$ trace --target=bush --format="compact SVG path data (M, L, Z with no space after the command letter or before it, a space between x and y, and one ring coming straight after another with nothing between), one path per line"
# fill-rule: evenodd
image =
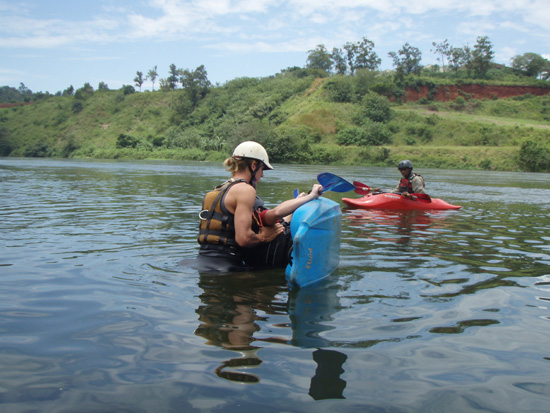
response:
M343 129L338 132L336 139L338 144L346 146L353 145L358 145L358 142L362 139L363 131L360 127L355 126L351 126Z
M133 86L129 85L123 85L120 90L122 91L123 95L126 95L130 94L135 93L135 89Z
M464 97L460 96L455 99L454 103L450 104L450 107L455 110L459 111L464 109L466 101L465 101Z
M203 139L203 135L199 129L194 127L192 127L185 129L177 128L173 128L166 132L166 136L164 142L167 148L181 148L186 149L199 148Z
M522 101L528 99L533 98L533 94L532 96L531 93L525 93L527 94L512 97L512 99L518 101Z
M409 146L413 146L414 145L417 143L415 139L411 137L405 137L405 144Z
M375 146L392 143L393 138L391 132L385 124L378 122L369 121L364 123L363 127L358 127L354 126L345 128L338 132L336 139L338 144L347 146L351 145L364 146Z
M279 137L275 135L271 135L262 143L266 150L270 156L270 161L279 163L298 162L303 162L309 158L309 146L307 142L301 142L297 139L287 136Z
M61 149L59 155L64 158L68 158L72 153L78 149L79 149L79 146L74 142L74 138L71 136L69 136L64 144Z
M75 114L79 113L83 110L84 106L81 100L75 100L72 105L72 110Z
M30 147L27 147L24 149L23 156L28 157L47 157L51 155L51 152L49 148L46 144L37 144Z
M147 138L147 139L152 145L152 146L157 148L163 146L165 141L165 138L161 136L155 136L149 135Z
M393 138L392 134L389 129L386 125L380 122L368 122L363 125L363 129L365 130L365 140L361 143L364 145L373 145L377 146L392 143Z
M422 125L417 128L417 135L421 138L424 143L431 142L433 139L433 133L431 128L427 126L423 125Z
M439 120L439 118L437 115L433 114L431 115L425 119L425 120L427 124L432 126L436 125Z
M479 166L481 169L486 170L491 170L492 168L492 161L488 159L484 159L480 162Z
M117 149L126 148L136 148L139 142L140 141L136 138L129 135L124 134L120 134L117 139L116 146Z
M354 96L353 85L349 77L340 76L336 76L328 80L324 85L324 89L327 90L329 99L334 102L341 103L348 103L352 101Z
M520 150L519 157L520 164L526 171L535 172L550 172L550 147L548 144L544 144L539 141L527 140L522 143Z
M316 164L322 164L326 165L340 161L343 159L341 152L339 150L320 148L315 149L311 154L310 162Z
M362 102L363 110L362 112L363 116L375 122L388 122L392 117L392 112L390 106L389 100L385 97L374 93L369 93L363 97Z
M92 96L94 91L92 86L88 83L84 83L86 84L81 88L77 89L74 95L75 98L81 100L85 100Z
M363 96L369 93L369 90L376 80L377 72L372 70L364 69L357 70L353 78L354 90L357 96Z
M183 123L186 118L193 112L194 107L192 102L188 95L184 93L178 93L173 99L170 105L171 111L170 122L175 125L179 125Z
M245 122L227 128L227 124L225 130L219 130L218 136L224 137L230 151L243 141L249 141L247 140L255 141L263 145L266 140L276 137L276 136L273 130L273 126L257 120L253 120Z
M11 153L12 149L10 142L8 130L4 127L0 127L0 156L7 156Z
M261 119L269 115L274 109L278 107L283 100L282 96L276 93L274 95L261 99L254 105L248 111L251 116L258 119Z

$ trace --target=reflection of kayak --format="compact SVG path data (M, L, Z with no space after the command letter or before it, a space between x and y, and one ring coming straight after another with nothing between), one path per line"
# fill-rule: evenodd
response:
M354 199L352 198L343 198L342 201L350 207L366 209L392 209L415 210L435 210L458 209L462 207L460 206L452 205L441 199L437 198L431 198L431 200L417 199L410 199L400 195L392 193L383 193L379 194L369 194L363 197Z
M292 263L286 267L286 278L289 283L301 287L315 283L329 276L338 266L340 249L341 210L339 204L329 199L322 197L302 205L294 212L291 223L291 232L293 240Z
M335 329L335 327L331 322L333 315L337 313L342 309L337 292L339 291L334 280L327 279L322 282L310 286L306 288L294 289L290 290L288 296L288 314L290 319L292 330L292 338L289 344L303 348L309 348L332 347L332 343L330 339L323 337L322 333Z

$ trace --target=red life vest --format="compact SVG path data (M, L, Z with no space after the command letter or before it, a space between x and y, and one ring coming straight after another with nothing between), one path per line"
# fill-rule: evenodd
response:
M412 179L416 176L418 176L423 179L420 175L414 173L410 173L412 174L407 178L402 178L399 183L399 190L398 188L399 193L403 193L406 192L410 193L414 193L414 191L412 185Z

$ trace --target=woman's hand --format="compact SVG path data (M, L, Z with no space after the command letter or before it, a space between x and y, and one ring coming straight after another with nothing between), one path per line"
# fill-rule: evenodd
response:
M260 227L259 235L263 240L263 242L270 242L274 240L278 236L284 232L284 227L283 225L279 223L275 223L274 225Z
M322 195L322 185L318 184L314 184L310 193L317 199L318 198Z

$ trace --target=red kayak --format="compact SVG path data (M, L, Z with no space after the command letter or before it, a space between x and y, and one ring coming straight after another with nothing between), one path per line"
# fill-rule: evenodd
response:
M349 207L365 209L384 209L417 210L439 210L460 209L461 206L452 205L441 199L437 198L422 199L415 197L411 199L395 193L382 193L380 194L369 194L360 198L342 198L342 201Z

